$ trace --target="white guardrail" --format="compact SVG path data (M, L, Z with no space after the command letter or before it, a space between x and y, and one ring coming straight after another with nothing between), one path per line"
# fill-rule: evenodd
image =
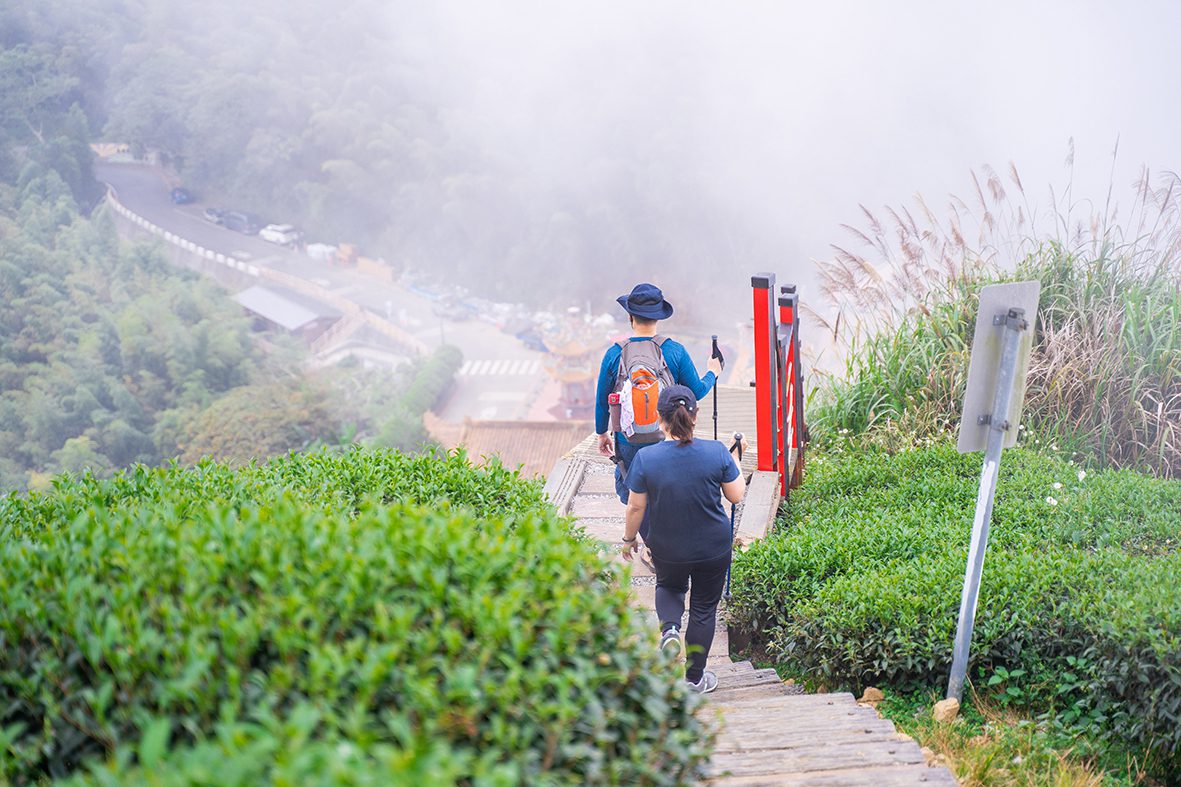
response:
M107 201L116 212L146 231L161 238L167 242L199 256L256 277L261 274L258 266L249 264L245 261L204 248L193 242L178 236L152 223L132 211L121 203L114 188L107 184Z
M338 309L344 314L357 314L372 327L421 355L429 351L424 342L380 316L364 310L361 306L319 286L295 276L271 269L262 270L257 266L229 255L215 252L153 224L132 211L121 203L113 186L107 184L107 200L116 212L141 228L184 250L204 259L211 260L254 277L261 277L321 300Z

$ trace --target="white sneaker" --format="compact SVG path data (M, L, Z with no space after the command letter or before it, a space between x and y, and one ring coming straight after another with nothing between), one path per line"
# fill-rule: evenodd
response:
M716 689L718 685L718 680L716 674L711 671L705 671L702 676L701 680L696 683L685 680L691 691L702 694L710 693Z
M660 650L674 656L679 655L681 648L681 644L678 627L673 626L662 633L660 644Z

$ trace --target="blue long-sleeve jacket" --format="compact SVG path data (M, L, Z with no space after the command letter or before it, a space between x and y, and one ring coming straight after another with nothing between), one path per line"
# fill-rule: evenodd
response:
M716 377L712 371L707 371L704 377L700 376L692 360L684 346L672 339L666 339L661 349L666 363L676 383L689 387L700 401L712 388L716 381ZM609 412L608 397L615 383L622 351L618 344L612 344L607 350L603 358L597 384L595 420L597 434L605 434L609 427ZM649 340L650 337L630 337L631 342ZM627 442L621 433L616 433L617 438Z

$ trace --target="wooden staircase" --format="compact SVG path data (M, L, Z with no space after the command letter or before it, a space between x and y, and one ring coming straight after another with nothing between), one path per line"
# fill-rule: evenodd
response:
M896 731L893 723L880 717L872 707L859 705L849 693L801 694L799 687L786 685L772 669L755 670L749 661L732 663L724 620L720 620L707 667L719 676L719 688L706 697L699 710L718 731L717 747L706 772L706 783L724 785L876 785L957 784L946 767L929 767L917 743ZM554 468L545 490L561 513L573 515L587 532L616 549L624 528L624 507L615 495L612 464L596 452L592 435ZM652 620L653 648L657 646L658 626L654 610L655 576L635 559L629 579L636 607ZM779 497L760 500L758 496L778 487L752 481L739 514L774 517ZM764 527L752 527L748 521L739 527L740 533L760 533ZM744 461L744 475L753 469ZM754 473L754 481L766 481Z
M792 694L772 669L755 670L749 662L710 665L719 678L719 689L709 695L701 713L715 713L719 739L708 769L710 785L956 785L956 780L946 768L929 766L916 742L898 733L892 722L880 717L871 707L859 705L850 693Z

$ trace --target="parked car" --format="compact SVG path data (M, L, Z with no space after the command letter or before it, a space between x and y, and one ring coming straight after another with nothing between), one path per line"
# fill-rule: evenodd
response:
M213 207L208 207L204 209L203 214L204 219L215 224L222 224L226 212L224 209Z
M548 352L548 348L545 344L540 334L536 330L530 329L516 334L516 337L529 349L541 352Z
M194 198L193 194L187 189L180 187L176 187L171 190L170 195L171 201L175 204L186 204L192 202Z
M269 242L284 245L289 245L298 241L300 237L300 233L291 225L287 224L270 224L261 229L258 234L260 238Z
M227 228L248 235L253 235L258 233L260 226L259 219L251 214L238 211L228 211L223 214L221 224Z

